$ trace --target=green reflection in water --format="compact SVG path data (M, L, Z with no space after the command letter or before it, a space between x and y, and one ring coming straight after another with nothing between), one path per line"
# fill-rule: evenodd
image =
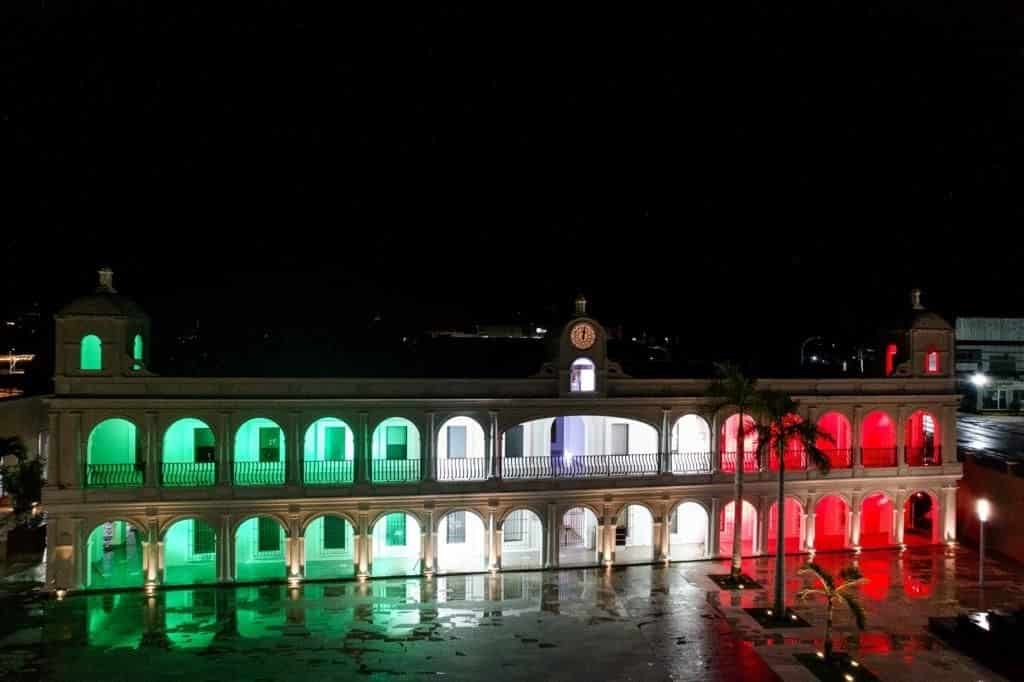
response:
M204 649L212 643L218 631L218 624L216 602L217 593L211 590L177 590L167 592L163 595L165 602L164 627L169 644L172 648L185 649Z
M93 595L86 597L87 642L90 646L104 648L137 648L141 643L143 631L142 614L140 608L140 595L132 593Z

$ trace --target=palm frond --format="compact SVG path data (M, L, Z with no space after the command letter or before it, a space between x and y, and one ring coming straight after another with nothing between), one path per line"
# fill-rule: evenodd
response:
M805 442L804 447L804 451L809 463L815 468L823 474L827 475L830 471L832 465L831 460L827 454L814 444L808 446Z
M835 589L834 581L831 575L821 567L815 563L809 561L798 571L798 575L813 574L825 586L828 593L833 593Z
M866 613L863 606L855 595L842 592L840 592L838 597L844 601L853 615L858 629L863 631L866 627Z
M825 591L814 588L803 588L794 595L801 600L805 600L813 595L819 595L828 600L829 596Z

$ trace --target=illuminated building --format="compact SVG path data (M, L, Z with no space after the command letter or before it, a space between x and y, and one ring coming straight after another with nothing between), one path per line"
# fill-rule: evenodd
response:
M147 370L150 322L139 306L114 291L110 272L103 272L98 292L74 301L57 315L55 394L47 401L51 452L44 502L48 512L48 587L75 589L118 586L399 575L709 558L730 551L733 471L742 465L747 477L743 529L745 553L766 554L774 536L775 460L759 464L748 441L745 462L736 462L738 419L728 407L717 409L705 395L710 379L633 378L607 355L607 334L579 299L574 317L555 331L548 359L532 375L519 378L215 378L158 376ZM893 336L887 371L855 378L761 379L761 387L787 391L800 401L801 414L832 434L830 475L807 470L803 451L788 451L786 547L795 552L955 540L955 492L962 470L956 459L952 328L916 302L906 329Z

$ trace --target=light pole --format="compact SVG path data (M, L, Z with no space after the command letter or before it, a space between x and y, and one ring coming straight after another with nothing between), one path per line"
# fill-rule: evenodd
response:
M984 553L985 549L984 538L984 532L985 524L990 515L991 508L987 499L982 498L977 500L976 505L976 511L979 521L979 586L983 586L984 578Z

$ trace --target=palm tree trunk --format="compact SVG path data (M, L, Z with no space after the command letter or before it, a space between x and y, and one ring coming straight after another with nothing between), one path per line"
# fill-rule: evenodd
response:
M779 466L777 502L777 528L776 561L774 610L778 619L783 619L785 615L784 574L785 508L784 483L785 466L784 459L784 444L780 437L780 442L777 446Z
M737 577L741 574L742 560L742 520L745 453L744 452L744 432L743 413L742 408L739 412L739 423L737 431L738 440L736 458L734 469L734 521L731 575Z
M833 615L833 606L832 599L829 597L827 608L827 617L825 633L824 650L826 660L831 660L833 649L831 635L832 635Z

